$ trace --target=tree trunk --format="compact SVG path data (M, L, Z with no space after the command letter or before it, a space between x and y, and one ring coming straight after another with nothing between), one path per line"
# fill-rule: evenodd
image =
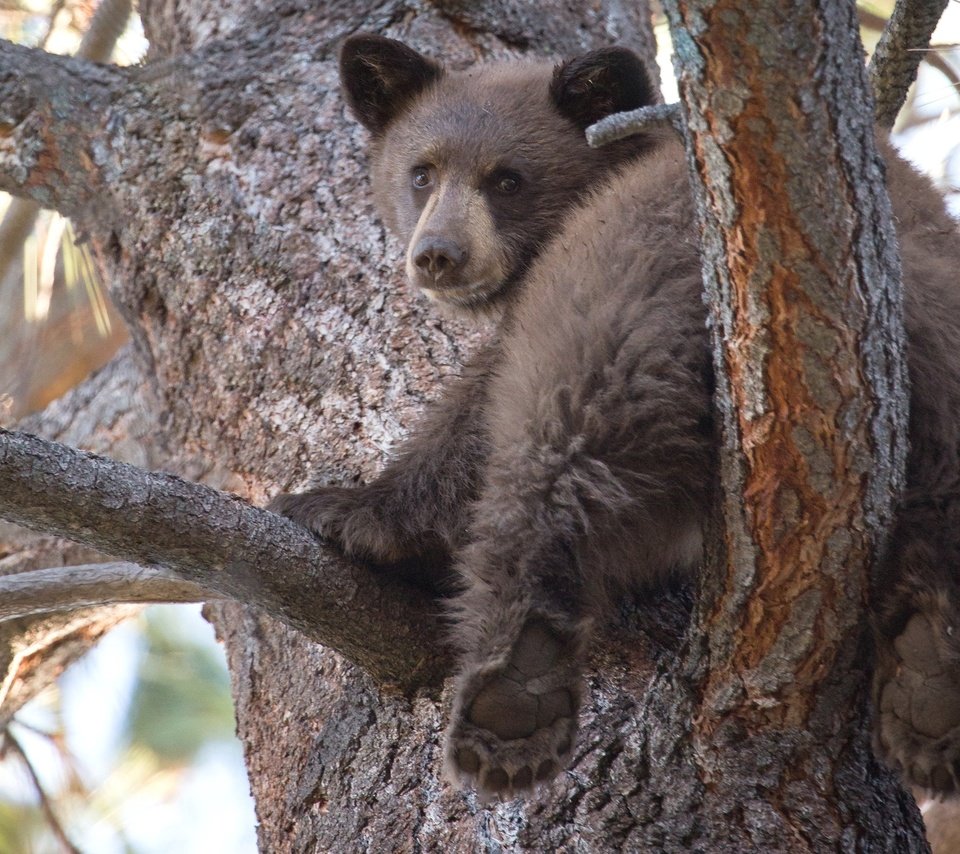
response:
M666 5L675 44L693 190L703 234L703 261L713 338L717 409L722 430L722 532L703 574L686 666L671 686L690 731L675 741L673 780L691 778L687 808L711 829L704 836L715 850L926 850L913 805L890 774L877 770L865 727L870 667L866 612L871 567L882 556L904 475L907 443L905 346L897 242L874 139L873 117L853 4L794 4L788 35L778 3L751 3L750 27L724 2L669 0Z
M0 185L70 214L87 233L131 331L134 358L148 389L143 398L155 432L151 464L230 489L255 503L303 484L311 470L333 484L371 478L427 398L483 337L440 318L405 290L397 250L372 212L359 129L345 114L336 79L335 47L346 34L367 28L401 38L454 64L530 50L553 57L616 41L649 53L650 33L637 5L605 0L593 4L527 3L321 4L285 0L254 14L248 2L141 2L151 45L151 64L124 72L3 46ZM919 819L912 802L871 756L862 711L865 664L853 645L860 625L854 613L831 634L824 660L810 665L824 694L803 718L721 718L722 698L702 684L710 656L725 653L730 641L712 633L706 611L682 669L676 669L690 605L683 594L666 592L654 603L640 603L597 644L573 767L537 798L486 808L439 782L440 740L450 698L435 686L404 692L384 686L339 655L252 609L220 602L205 609L225 643L263 850L671 850L922 850ZM360 624L353 633L378 634L379 624ZM777 626L787 633L796 614ZM807 658L789 662L799 673Z

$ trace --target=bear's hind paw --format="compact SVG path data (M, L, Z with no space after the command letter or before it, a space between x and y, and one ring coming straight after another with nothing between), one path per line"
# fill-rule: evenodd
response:
M581 688L578 657L574 652L575 644L561 637L542 620L534 618L524 625L505 665L493 668L481 667L465 674L447 741L446 771L456 782L473 784L482 795L508 797L547 782L568 764L575 740Z
M945 646L936 626L924 612L913 615L886 655L882 652L877 674L878 740L880 749L910 783L936 796L960 795L960 663Z

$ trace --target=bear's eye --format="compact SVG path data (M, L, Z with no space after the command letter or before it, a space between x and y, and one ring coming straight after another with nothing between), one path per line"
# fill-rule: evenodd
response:
M520 175L512 171L505 171L497 173L494 177L494 187L499 194L506 195L511 195L515 193L520 189L521 183L521 179Z
M417 189L423 189L429 187L432 182L432 178L430 170L425 167L416 167L412 173L412 184Z

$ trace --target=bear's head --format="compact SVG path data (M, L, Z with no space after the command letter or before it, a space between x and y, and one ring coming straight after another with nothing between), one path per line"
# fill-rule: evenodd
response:
M542 247L558 230L567 212L616 168L650 147L651 140L640 135L594 151L586 143L583 129L609 114L655 103L656 91L636 54L620 47L596 50L559 65L527 60L475 66L465 71L451 71L400 42L374 35L357 35L344 42L340 60L342 85L351 111L371 133L372 185L383 219L406 245L407 278L434 300L461 308L481 310L505 301Z

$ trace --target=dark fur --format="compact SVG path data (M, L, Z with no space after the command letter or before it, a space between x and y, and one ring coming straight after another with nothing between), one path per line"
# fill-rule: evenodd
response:
M676 139L648 137L594 153L584 145L581 127L608 112L652 97L641 68L621 51L595 52L552 71L535 63L483 67L455 75L387 40L364 36L347 42L342 69L354 112L373 131L374 188L386 221L411 246L433 229L432 253L447 253L451 240L471 258L496 257L496 277L476 285L455 253L440 274L408 262L409 275L441 303L503 312L500 343L488 349L445 396L377 482L357 490L326 489L279 498L274 507L339 543L349 555L389 563L444 548L455 554L461 589L454 607L462 662L447 751L448 770L490 792L511 793L550 778L571 756L582 685L580 671L592 620L602 615L608 586L657 583L670 573L693 571L701 554L701 530L717 465L711 417L711 379L696 230L682 148ZM956 622L960 518L960 241L934 190L886 148L890 190L902 240L912 400L909 487L877 600L879 745L916 782L947 793L957 788L955 760L960 759L960 646L949 630ZM507 165L523 178L513 214L485 189L485 178ZM411 169L434 169L426 198L410 187ZM383 81L384 68L400 68L404 82Z

